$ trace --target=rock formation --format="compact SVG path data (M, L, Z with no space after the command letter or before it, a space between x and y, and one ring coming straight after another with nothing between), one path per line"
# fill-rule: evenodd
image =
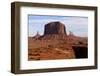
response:
M39 32L37 32L37 34L32 38L37 39L41 36L40 35Z
M47 24L46 24L44 28L44 35L39 38L40 39L45 40L49 40L47 39L51 40L55 40L53 39L59 40L67 38L66 28L64 24L60 22L51 22Z
M44 35L49 34L66 34L66 29L64 24L60 22L51 22L45 25Z

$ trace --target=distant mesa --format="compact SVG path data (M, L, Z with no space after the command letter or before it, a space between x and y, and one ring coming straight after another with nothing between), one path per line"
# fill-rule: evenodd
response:
M37 34L32 38L37 39L41 36L38 31Z
M66 28L64 24L58 21L56 22L51 22L45 25L44 31L44 35L51 34L66 34Z

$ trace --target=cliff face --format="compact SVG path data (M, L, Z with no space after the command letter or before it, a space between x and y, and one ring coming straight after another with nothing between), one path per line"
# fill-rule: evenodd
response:
M66 30L65 25L59 22L52 22L45 25L44 35L51 34L66 34Z

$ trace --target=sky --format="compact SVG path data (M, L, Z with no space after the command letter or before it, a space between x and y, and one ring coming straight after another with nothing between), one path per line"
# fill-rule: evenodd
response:
M69 34L69 31L73 32L74 35L82 37L87 37L88 35L88 17L84 17L74 16L53 16L47 15L49 16L45 15L28 15L28 36L31 37L35 36L37 33L38 31L40 35L43 35L44 33L44 28L45 24L49 23L50 22L60 21L61 23L65 24L67 34Z

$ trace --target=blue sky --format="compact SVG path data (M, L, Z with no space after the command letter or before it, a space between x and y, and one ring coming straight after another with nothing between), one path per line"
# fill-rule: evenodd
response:
M68 34L70 30L72 32L77 36L85 37L88 36L88 17L84 17L74 16L52 16L38 15L28 15L28 36L32 36L31 37L35 35L36 35L37 32L39 32L41 36L42 34L43 36L44 30L45 23L46 24L50 22L59 21L64 24L65 24L67 34Z

